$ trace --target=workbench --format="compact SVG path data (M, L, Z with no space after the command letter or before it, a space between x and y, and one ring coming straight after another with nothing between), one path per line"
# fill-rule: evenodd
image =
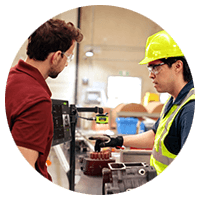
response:
M75 185L75 192L87 194L96 195L101 195L102 193L102 177L100 176L88 176L83 173L81 170L80 174L80 178L79 182ZM151 150L131 150L127 147L126 150L116 150L116 152L112 152L112 156L116 161L117 162L145 162L149 164L151 152ZM93 135L98 134L108 134L115 137L117 134L116 132L108 131L98 131L100 132L92 131L78 131L76 135L76 140L83 140L87 145L90 149L91 151L95 151L94 150L95 141L89 140L88 138ZM76 168L80 165L79 164L75 166L77 167Z

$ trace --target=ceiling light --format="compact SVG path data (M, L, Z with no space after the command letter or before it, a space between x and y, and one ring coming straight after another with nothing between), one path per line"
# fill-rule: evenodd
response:
M84 54L88 57L92 57L94 54L92 50L88 51Z

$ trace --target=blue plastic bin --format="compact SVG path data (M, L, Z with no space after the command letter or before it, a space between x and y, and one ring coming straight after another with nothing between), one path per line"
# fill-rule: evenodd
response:
M146 128L143 122L141 122L139 132L139 134L145 132L146 130Z
M118 134L136 134L136 128L137 130L136 126L137 128L138 119L136 118L131 117L125 118L119 117L121 118L116 118L117 126L117 130ZM141 133L145 131L145 127L143 122L141 122L140 127L139 133Z

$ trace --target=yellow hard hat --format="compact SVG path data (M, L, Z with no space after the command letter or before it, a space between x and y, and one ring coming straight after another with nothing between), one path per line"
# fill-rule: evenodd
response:
M164 58L184 56L184 55L176 43L170 35L164 30L162 30L155 34L149 37L148 37L146 45L145 56L145 58L138 64L146 64L153 61Z

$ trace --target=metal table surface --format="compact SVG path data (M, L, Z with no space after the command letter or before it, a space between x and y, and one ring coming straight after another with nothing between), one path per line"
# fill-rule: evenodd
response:
M102 177L100 176L88 176L83 174L85 173L81 172L81 177L79 181L75 186L75 192L78 192L86 194L101 195L102 193Z

